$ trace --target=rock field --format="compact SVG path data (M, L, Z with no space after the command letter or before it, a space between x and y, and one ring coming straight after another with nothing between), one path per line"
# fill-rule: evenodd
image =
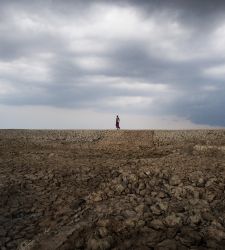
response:
M123 130L119 131L105 130L0 130L0 249L36 250L115 249L225 249L225 130L156 131L151 130L133 131Z

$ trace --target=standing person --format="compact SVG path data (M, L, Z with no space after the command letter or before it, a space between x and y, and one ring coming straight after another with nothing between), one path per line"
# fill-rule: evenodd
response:
M120 120L120 119L118 115L117 114L116 121L116 126L117 130L120 129L120 124L119 126Z

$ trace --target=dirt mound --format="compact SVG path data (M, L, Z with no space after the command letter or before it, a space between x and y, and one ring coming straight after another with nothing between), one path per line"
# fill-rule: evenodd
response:
M225 196L224 192L225 184L225 130L163 131L94 131L56 131L0 130L0 249L59 249L63 250L72 249L224 249L225 241Z

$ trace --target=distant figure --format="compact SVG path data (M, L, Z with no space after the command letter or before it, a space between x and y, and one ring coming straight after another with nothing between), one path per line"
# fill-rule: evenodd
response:
M120 129L120 124L119 126L120 120L120 119L118 115L117 114L116 121L116 126L117 130Z

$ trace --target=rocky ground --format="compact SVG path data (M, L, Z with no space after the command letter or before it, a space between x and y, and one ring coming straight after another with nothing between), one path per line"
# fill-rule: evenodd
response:
M52 131L0 130L0 249L18 249L22 250L35 249L57 249L61 250L74 249L206 249L225 249L225 130L175 131Z

